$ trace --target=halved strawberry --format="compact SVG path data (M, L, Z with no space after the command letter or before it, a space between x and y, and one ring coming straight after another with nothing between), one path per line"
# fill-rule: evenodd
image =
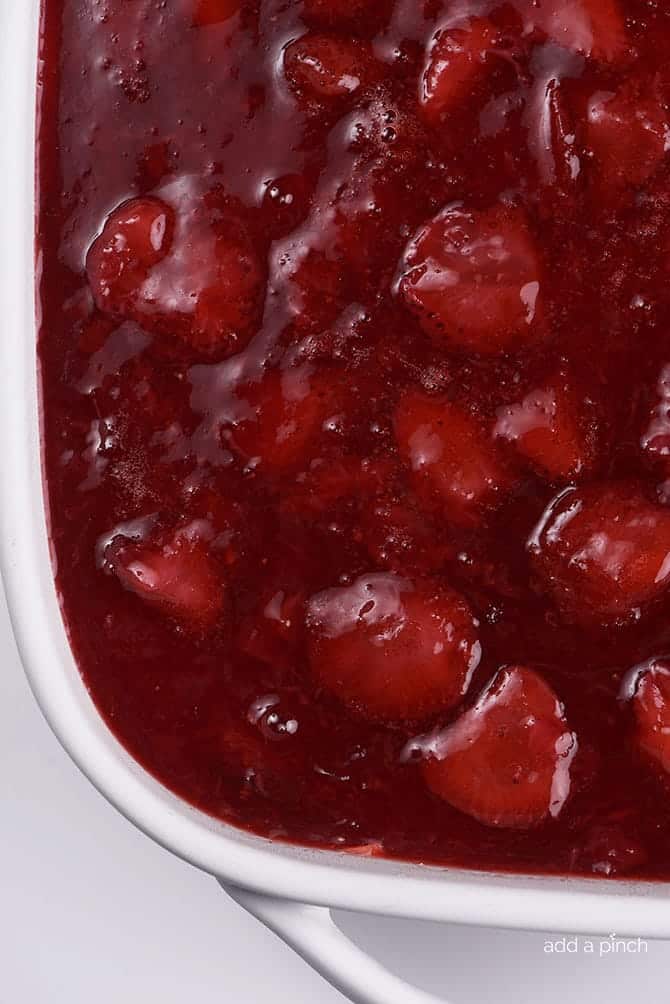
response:
M399 272L398 289L410 309L416 313L423 328L441 346L445 341L467 351L491 354L522 346L537 339L543 334L542 271L538 254L523 211L501 206L477 212L449 206L423 227L407 247Z
M670 148L670 129L660 96L639 94L632 83L625 83L617 92L598 91L589 99L585 127L585 143L593 158L593 174L597 192L617 190L627 185L639 186L654 173Z
M296 89L317 98L331 99L352 94L365 82L370 70L371 54L364 44L354 39L309 33L290 43L284 51L284 69L289 80Z
M530 3L529 19L548 35L551 40L566 48L601 61L609 62L618 59L625 53L627 42L624 16L618 0L540 0Z
M585 622L621 619L636 615L643 606L663 592L670 584L670 511L650 502L634 487L607 483L580 489L566 489L551 502L529 539L528 547L538 571L553 592L559 605L573 619Z
M150 270L170 252L174 231L174 215L172 209L159 199L146 197L128 201L120 205L108 218L101 233L91 246L86 259L86 267L89 284L98 309L109 314L125 315L132 312L134 299L138 288L146 278Z
M502 439L514 444L518 452L529 459L534 466L554 480L570 478L581 473L591 460L591 447L580 428L576 407L569 389L559 384L555 384L532 392L518 404L499 408L493 432L494 438Z
M229 20L239 11L241 0L186 0L187 6L191 8L192 23L196 28L210 25L221 24Z
M457 26L438 30L434 36L427 51L426 60L420 83L419 99L422 113L429 122L438 123L447 114L455 109L472 91L478 80L486 75L489 54L496 44L496 29L486 18L474 17Z
M632 708L634 720L633 743L642 756L666 774L670 774L670 660L656 658L633 670L625 684L627 692L624 696L629 698Z
M331 374L314 374L308 365L295 368L269 371L260 380L237 387L236 394L239 404L232 418L221 425L222 439L251 466L279 474L298 469L307 469L318 454L319 441L326 430L327 419L336 415L342 409L345 398L342 386Z
M500 670L471 709L463 713L454 723L420 743L426 758L422 763L422 773L428 787L440 798L487 826L528 829L560 814L570 792L570 766L577 749L577 738L567 725L562 705L554 692L538 673L521 665Z
M410 467L414 486L421 499L431 507L443 508L449 519L463 524L474 521L482 507L494 504L511 483L511 477L498 456L496 448L476 421L454 403L411 390L399 401L394 420L394 427L400 453Z
M217 562L211 554L200 522L181 526L176 532L164 536L156 542L133 539L121 536L114 538L105 551L105 565L117 578L123 587L169 615L202 628L212 626L222 615L226 602L226 585Z
M364 575L348 586L328 589L312 597L307 604L308 657L313 676L324 688L366 717L384 720L418 720L440 709L449 708L459 701L466 691L481 654L476 622L465 600L458 594L426 581L414 582L393 573Z
M263 280L261 264L244 228L236 219L224 217L218 208L210 209L203 200L180 192L177 212L158 199L135 200L122 206L111 215L101 235L91 248L87 260L88 279L100 310L133 320L150 329L186 339L194 348L205 353L233 352L249 334L257 315Z

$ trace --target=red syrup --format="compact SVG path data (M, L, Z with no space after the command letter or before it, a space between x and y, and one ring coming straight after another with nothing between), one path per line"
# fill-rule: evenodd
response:
M466 868L670 879L670 404L670 121L669 22L662 9L638 0L474 0L455 6L441 0L44 0L38 149L39 345L48 503L59 593L74 652L100 713L133 756L174 792L213 816L274 839Z

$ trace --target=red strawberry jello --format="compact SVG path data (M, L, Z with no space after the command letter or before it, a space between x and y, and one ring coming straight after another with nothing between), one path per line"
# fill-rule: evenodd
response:
M670 880L670 69L670 22L662 6L630 0L179 0L44 0L38 148L39 346L48 509L58 589L74 653L99 712L131 754L168 788L213 817L277 840L457 867Z

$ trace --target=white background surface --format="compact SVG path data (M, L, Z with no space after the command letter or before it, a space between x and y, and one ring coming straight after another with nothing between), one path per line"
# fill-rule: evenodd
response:
M102 799L67 758L46 726L23 678L0 593L0 954L0 1004L321 1004L342 1004L343 998L312 973L297 957L224 895L214 880L183 864L138 832ZM546 955L544 935L449 927L338 914L338 924L398 973L455 1004L530 1004L572 1001L576 1004L628 1004L641 994L646 1004L669 1001L670 943L649 943L647 953L598 957L598 942L595 955Z

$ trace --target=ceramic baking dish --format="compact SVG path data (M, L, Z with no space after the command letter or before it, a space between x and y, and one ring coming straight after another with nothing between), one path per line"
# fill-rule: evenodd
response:
M435 1000L392 977L345 938L330 920L330 907L380 914L479 925L626 936L670 937L670 887L662 884L503 876L352 857L343 854L293 847L247 834L202 814L170 793L133 761L100 719L78 672L63 625L54 584L43 505L34 295L35 269L39 275L40 258L34 256L34 119L39 0L15 0L0 7L0 63L4 68L0 100L0 176L3 180L2 241L0 245L0 313L2 317L0 518L2 570L16 636L29 681L46 718L67 751L92 782L124 815L166 848L218 878L230 894L290 943L329 980L360 1004L395 1004Z

